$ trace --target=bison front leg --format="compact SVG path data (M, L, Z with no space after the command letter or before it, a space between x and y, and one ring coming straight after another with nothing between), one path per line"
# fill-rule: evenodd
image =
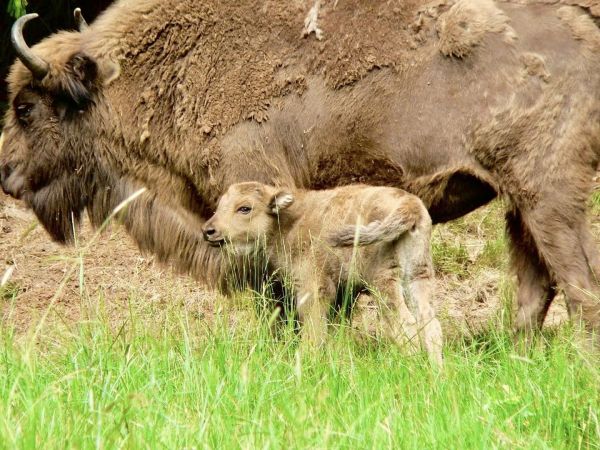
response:
M584 252L589 264L595 283L600 286L600 252L597 250L595 240L587 223L584 223L582 231L582 239Z
M523 223L521 215L517 209L507 213L506 220L512 267L518 279L517 294L517 303L518 307L515 322L515 330L517 334L524 335L528 345L531 340L533 333L541 329L551 303L556 293L556 287L551 278L545 263L541 261L533 238Z

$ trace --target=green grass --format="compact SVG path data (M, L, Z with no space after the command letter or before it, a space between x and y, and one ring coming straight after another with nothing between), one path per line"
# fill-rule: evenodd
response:
M475 211L464 217L435 227L432 236L432 258L438 275L454 275L461 279L470 279L479 271L491 269L506 270L508 259L507 241L503 216L504 204L500 201L494 201L488 206ZM468 245L480 247L469 253ZM470 241L464 237L470 237Z
M592 193L590 201L590 213L593 215L600 215L600 189L599 189Z
M469 267L472 265L465 245L461 242L449 242L445 241L441 238L436 239L439 235L434 235L432 242L432 257L434 265L438 273L447 274L454 274L461 278L469 276Z
M440 374L431 369L423 355L405 356L384 342L374 345L359 344L338 333L321 352L300 352L290 330L281 340L274 340L251 320L236 328L224 324L210 326L178 307L157 313L151 325L142 323L132 307L131 316L122 324L109 324L102 318L92 319L68 330L49 334L43 325L28 337L18 338L5 324L0 341L0 448L409 448L598 448L600 444L600 365L587 362L572 345L570 331L566 328L547 338L551 342L532 351L525 357L516 355L509 334L499 331L468 342L456 341L445 349L445 369Z

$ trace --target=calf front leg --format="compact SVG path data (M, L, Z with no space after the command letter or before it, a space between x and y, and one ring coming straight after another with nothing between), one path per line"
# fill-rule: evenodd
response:
M335 289L331 289L331 283L323 282L319 280L310 279L305 281L300 280L297 284L296 304L299 320L302 326L301 335L303 344L315 347L321 346L326 342L327 334L327 321L330 309L335 297Z

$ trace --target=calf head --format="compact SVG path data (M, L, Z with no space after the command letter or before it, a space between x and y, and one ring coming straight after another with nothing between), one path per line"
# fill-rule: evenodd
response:
M293 203L294 197L287 191L278 189L274 187L254 182L232 184L219 201L216 212L203 227L204 238L213 246L229 245L237 253L247 254L255 248L257 244L269 238L272 233L277 230L279 213Z

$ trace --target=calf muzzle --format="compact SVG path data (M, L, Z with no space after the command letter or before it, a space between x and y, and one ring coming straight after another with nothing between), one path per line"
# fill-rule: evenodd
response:
M204 226L202 231L204 239L212 246L221 246L224 241L221 235L209 222Z

